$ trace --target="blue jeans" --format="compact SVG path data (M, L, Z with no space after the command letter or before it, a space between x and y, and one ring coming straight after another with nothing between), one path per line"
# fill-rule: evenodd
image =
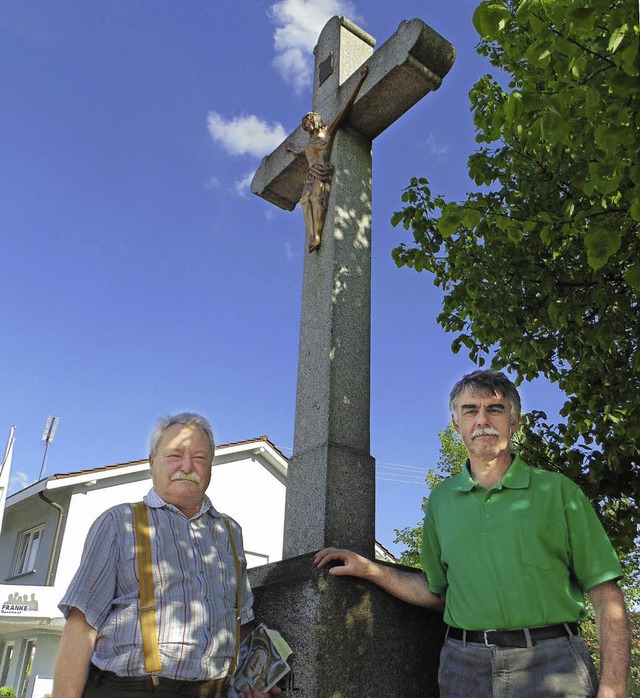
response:
M443 646L440 657L439 681L440 698L595 698L597 691L597 676L587 648L579 636L546 639L529 648L506 648L448 639Z

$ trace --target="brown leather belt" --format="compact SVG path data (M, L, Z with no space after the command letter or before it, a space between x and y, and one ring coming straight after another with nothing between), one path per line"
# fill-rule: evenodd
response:
M567 623L540 627L506 630L466 631L460 628L448 627L447 637L465 642L478 643L490 646L525 648L543 640L561 637L569 637L573 635L578 635L578 625L574 623Z
M200 698L223 698L227 696L226 682L224 678L211 680L189 681L182 681L159 676L153 678L149 675L136 677L123 677L109 671L102 670L93 665L90 666L89 679L95 685L101 685L108 688L152 693L161 689L168 690L179 696L190 696Z

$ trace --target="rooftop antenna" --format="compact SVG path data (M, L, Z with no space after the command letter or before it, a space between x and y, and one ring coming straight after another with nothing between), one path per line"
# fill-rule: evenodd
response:
M42 439L45 443L45 448L41 467L38 480L42 479L43 472L44 472L49 445L53 440L59 420L59 418L51 416L48 416L42 436Z

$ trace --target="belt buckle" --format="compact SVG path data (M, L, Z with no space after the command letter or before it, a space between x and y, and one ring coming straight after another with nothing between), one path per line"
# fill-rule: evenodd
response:
M488 634L494 632L496 632L496 629L491 629L483 631L483 635L485 646L490 647L495 646L495 643L490 643L488 638Z

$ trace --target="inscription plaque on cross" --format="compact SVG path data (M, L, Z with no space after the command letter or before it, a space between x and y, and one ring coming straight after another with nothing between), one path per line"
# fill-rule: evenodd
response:
M331 186L320 247L310 245L301 216L300 239L305 251L294 443L287 480L283 561L249 570L257 617L284 633L294 650L291 666L296 698L328 698L382 695L437 696L438 657L445 629L439 614L402 603L371 584L356 579L332 576L312 566L314 552L328 544L351 548L371 558L375 552L375 472L370 450L370 349L372 140L430 91L437 89L454 61L454 48L420 20L402 22L396 33L374 52L375 40L345 18L333 17L322 30L315 51L313 108L327 125L339 122L330 156ZM308 136L300 127L261 163L252 183L252 191L278 206L292 211L300 199L311 162L303 153ZM401 675L394 667L401 657Z
M370 361L372 140L429 92L438 88L454 61L455 47L420 20L403 21L394 35L374 52L375 40L345 17L332 17L322 30L315 51L313 108L329 124L361 81L362 65L369 69L354 101L337 132L330 157L334 171L320 249L305 254L293 455L289 464L285 513L284 558L293 557L330 545L348 547L371 558L375 551L375 467L370 452ZM300 126L270 155L265 157L253 180L251 191L280 207L291 211L300 199L308 166L302 150L308 138ZM288 151L293 146L298 155Z

